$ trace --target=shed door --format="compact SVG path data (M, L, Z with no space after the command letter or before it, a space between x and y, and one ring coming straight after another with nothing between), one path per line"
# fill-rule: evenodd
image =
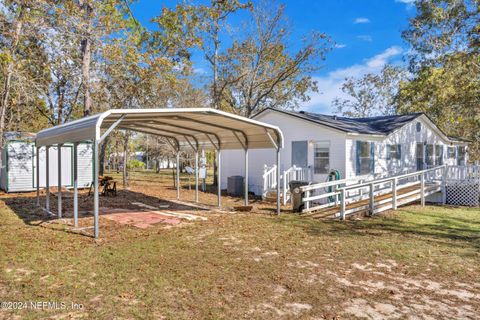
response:
M292 141L292 166L294 165L298 167L302 167L304 168L308 166L308 141Z

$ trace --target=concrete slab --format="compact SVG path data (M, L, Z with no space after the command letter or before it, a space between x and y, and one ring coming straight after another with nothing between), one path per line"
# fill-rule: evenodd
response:
M127 225L131 225L140 228L145 229L155 224L160 223L171 225L176 225L182 222L180 218L173 217L170 215L162 215L161 212L141 211L135 211L124 209L104 208L100 208L100 213L102 217L120 224Z

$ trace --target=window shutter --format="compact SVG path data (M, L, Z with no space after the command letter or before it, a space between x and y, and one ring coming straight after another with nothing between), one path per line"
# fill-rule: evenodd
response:
M356 141L356 175L360 175L361 170L360 157L361 145L361 141Z
M387 160L391 160L391 145L388 144L387 147Z
M398 157L401 161L402 157L402 145L400 144L399 145L398 143L397 148Z
M370 165L370 173L374 173L375 171L375 145L372 141L370 144L370 154L371 158Z

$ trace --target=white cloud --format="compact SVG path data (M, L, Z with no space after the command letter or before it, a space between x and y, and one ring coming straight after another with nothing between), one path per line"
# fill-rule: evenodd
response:
M347 45L346 44L338 43L339 44L335 44L335 48L341 49L347 47Z
M198 74L204 74L206 73L205 69L204 69L200 67L196 67L198 68L193 68L193 73Z
M418 0L395 0L395 2L405 4L407 9L410 9L414 7L415 3Z
M359 24L370 23L370 20L367 18L363 17L359 17L355 19L353 23L355 24Z
M362 64L356 64L349 67L337 69L328 73L327 75L319 77L314 77L319 89L318 93L314 92L310 94L311 100L302 106L303 109L325 113L333 113L334 111L331 106L332 101L337 97L345 97L345 94L341 91L341 87L347 77L351 77L358 78L367 73L379 73L384 66L402 53L402 48L394 46L387 49L381 53L365 60Z
M356 37L357 39L368 42L372 42L373 40L372 36L368 35L360 35Z

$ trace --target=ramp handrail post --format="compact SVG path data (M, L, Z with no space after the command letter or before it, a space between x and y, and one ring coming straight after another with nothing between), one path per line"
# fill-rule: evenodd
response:
M305 209L308 210L310 209L310 201L305 201ZM305 191L305 197L308 198L310 197L310 190L306 190L308 191Z
M447 198L446 194L446 190L447 172L447 166L444 166L443 170L442 185L442 204L445 205L446 203L446 198Z
M424 207L425 205L425 175L426 174L422 173L420 179L421 177L421 206Z
M283 198L283 205L286 205L287 202L286 199L287 190L286 192L287 178L288 170L286 171L284 171L283 178L283 188L282 192Z
M335 196L335 206L339 204L339 197L338 192ZM333 191L336 192L337 192L338 188L339 185L334 185L333 187Z
M345 220L346 203L345 194L346 196L346 191L343 187L341 190L341 208L340 210L341 220Z
M373 215L374 213L374 183L372 182L369 187L369 205L370 215Z
M397 209L397 178L394 178L392 184L392 209L395 210Z

